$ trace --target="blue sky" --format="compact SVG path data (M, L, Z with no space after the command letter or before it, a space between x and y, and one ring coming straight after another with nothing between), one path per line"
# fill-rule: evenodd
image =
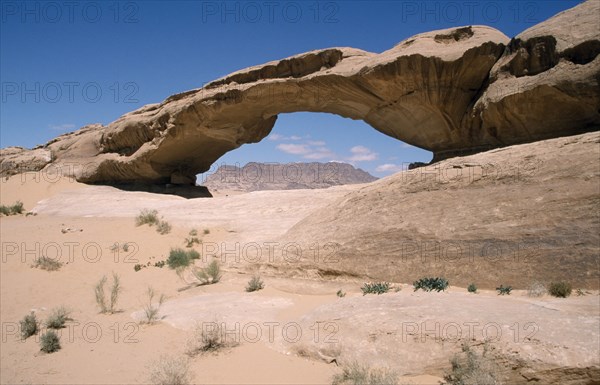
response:
M146 104L159 102L172 94L192 89L239 69L315 49L337 46L350 46L373 52L380 52L417 33L456 26L480 24L493 26L511 37L561 11L578 4L580 0L506 1L196 1L4 1L0 1L0 78L1 82L0 147L15 146L33 147L61 134L91 123L109 123L125 113ZM280 115L270 137L257 144L246 145L225 155L218 163L242 165L250 161L281 162L304 161L348 161L378 177L398 170L406 162L430 160L431 154L383 135L361 121L354 121L329 114L295 113Z

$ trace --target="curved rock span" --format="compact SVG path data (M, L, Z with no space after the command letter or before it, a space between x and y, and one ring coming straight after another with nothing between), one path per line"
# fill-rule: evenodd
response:
M4 149L0 155L2 175L18 173L23 166L41 169L51 163L62 165L81 182L106 183L194 184L196 174L206 171L222 155L246 143L258 142L270 133L279 114L302 111L333 113L347 118L363 120L382 133L433 152L435 160L507 145L595 130L600 126L600 32L597 22L600 2L588 1L529 29L511 40L499 31L486 26L470 26L419 34L378 55L353 48L333 48L314 51L242 70L207 84L202 88L171 96L160 104L148 105L125 115L107 126L93 125L59 137L34 150Z

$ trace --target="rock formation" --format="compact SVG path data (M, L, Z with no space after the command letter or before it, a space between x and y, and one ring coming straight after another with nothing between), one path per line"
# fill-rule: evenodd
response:
M363 170L355 168L351 164L335 162L321 163L317 162L303 163L271 164L251 162L242 167L229 165L220 166L214 173L210 173L200 184L204 185L211 191L225 190L246 191L308 189L325 188L338 185L356 184L372 182L378 179Z
M90 183L105 183L194 184L196 174L206 171L222 155L246 143L258 142L268 135L275 124L278 114L301 111L334 113L352 119L361 119L383 133L411 144L434 152L436 160L496 147L593 130L600 126L600 32L597 21L600 4L596 1L588 1L524 32L512 40L493 28L482 26L469 26L419 34L380 54L349 48L332 48L309 52L240 71L209 83L202 88L171 96L160 104L148 105L125 115L107 126L93 125L59 137L32 152L0 152L0 169L3 175L18 173L20 163L38 169L51 162L80 181ZM47 163L40 162L39 150L52 154Z

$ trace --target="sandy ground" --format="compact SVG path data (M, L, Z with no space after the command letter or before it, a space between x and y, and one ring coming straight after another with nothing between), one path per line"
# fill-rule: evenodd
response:
M188 359L196 383L232 384L327 384L340 369L336 364L305 356L286 339L282 344L282 331L291 323L298 325L305 336L315 332L304 322L342 303L335 293L340 288L346 291L347 309L359 308L371 300L360 293L361 280L335 281L291 279L264 275L266 289L253 293L245 293L244 288L250 277L234 268L228 268L219 284L189 288L171 269L149 266L136 273L134 264L151 264L167 258L170 248L184 246L184 239L192 228L197 229L204 243L219 243L232 240L267 240L282 234L310 212L323 207L355 187L341 187L308 193L300 191L264 192L191 200L170 196L120 191L108 187L86 186L64 179L53 182L31 176L23 183L19 175L0 182L0 203L9 204L19 199L37 215L1 217L2 259L0 276L2 335L0 383L99 384L148 383L149 366L163 354ZM46 355L39 350L39 335L22 341L18 334L19 320L33 310L41 321L57 306L67 306L73 318L61 332L61 351ZM188 358L185 353L195 323L225 320L233 327L240 344L222 351ZM116 314L100 314L94 299L94 285L104 274L110 278L114 272L120 276L123 287ZM559 305L560 310L573 317L573 326L598 314L598 293ZM145 292L149 286L168 297L161 311L162 321L150 326L139 322ZM149 226L135 227L134 217L143 208L157 208L174 227L168 235L161 235ZM436 384L441 380L440 367L449 367L449 360L442 360L429 372L425 370L401 378L401 383ZM30 267L33 260L43 255L57 259L64 263L59 271L49 272ZM453 288L438 307L449 306L464 296L464 288ZM504 300L514 304L528 301L523 291L489 306L501 306ZM412 301L411 291L406 284L398 299ZM129 244L128 251L110 249L115 244ZM261 339L250 331L253 325L260 325ZM483 293L492 302L498 297L493 292ZM269 338L266 325L271 325L275 338ZM583 332L598 325L583 326Z

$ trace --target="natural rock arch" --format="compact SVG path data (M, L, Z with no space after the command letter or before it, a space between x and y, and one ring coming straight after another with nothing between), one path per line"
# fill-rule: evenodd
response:
M81 182L98 183L194 184L196 174L206 171L222 155L246 143L258 142L269 134L279 114L300 111L333 113L350 119L361 119L382 133L433 152L435 160L496 147L594 130L600 126L600 36L594 16L600 11L599 2L588 1L526 31L512 40L491 27L471 26L419 34L378 55L351 48L334 48L314 51L242 70L207 84L202 88L171 96L160 104L148 105L125 115L107 126L93 125L62 136L34 150L4 150L0 155L2 175L15 173L25 164L40 168L52 163L67 170Z

